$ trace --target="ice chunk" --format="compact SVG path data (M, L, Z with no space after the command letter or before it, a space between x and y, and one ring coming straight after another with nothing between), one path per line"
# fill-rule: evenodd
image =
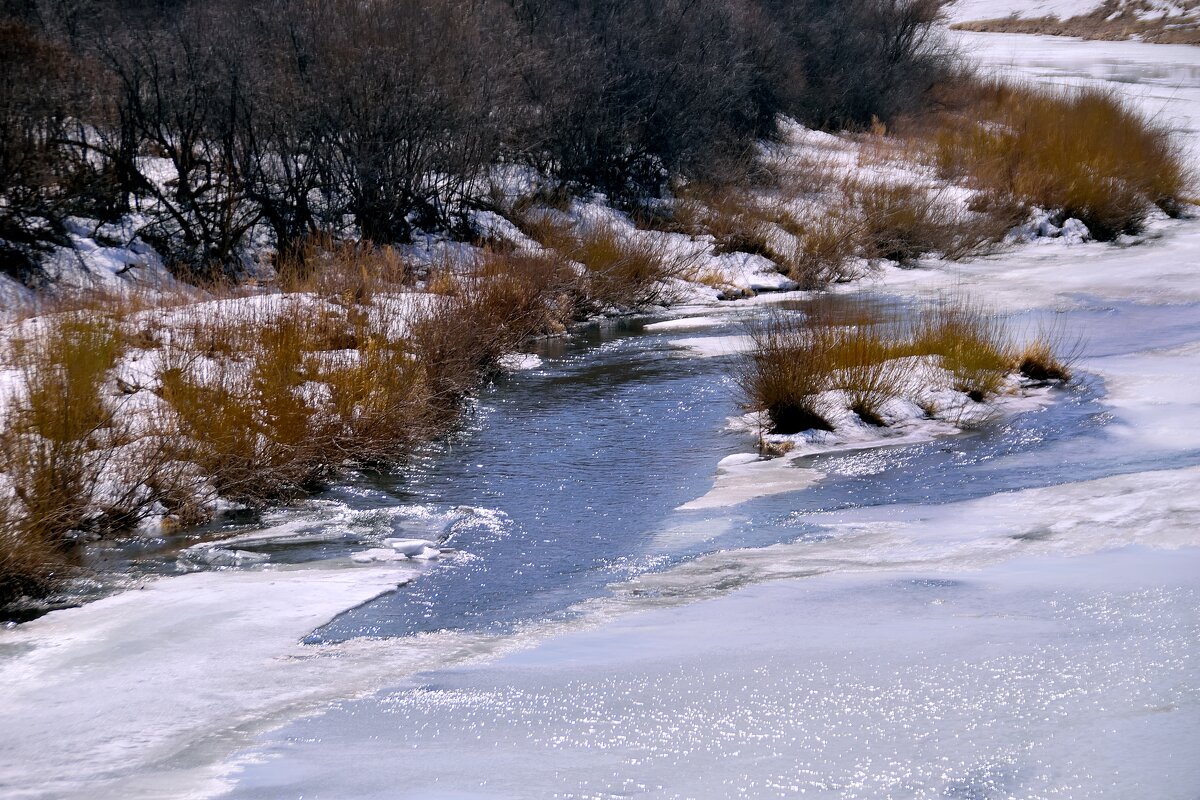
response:
M357 563L383 563L408 560L408 556L388 548L374 548L368 550L355 553L351 555L351 560Z
M1070 218L1065 221L1060 229L1059 234L1064 240L1073 243L1081 243L1087 241L1091 238L1089 229L1081 220L1074 218Z
M437 543L429 540L421 539L387 539L384 543L388 546L395 552L407 556L416 556L421 554L428 549L438 550Z
M186 559L195 563L216 567L234 567L265 563L269 560L269 556L265 554L242 550L231 550L220 548L195 548L185 554Z

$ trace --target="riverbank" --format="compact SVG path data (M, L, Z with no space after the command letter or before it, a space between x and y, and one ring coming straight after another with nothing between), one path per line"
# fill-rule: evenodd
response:
M315 238L295 260L264 258L257 281L207 290L168 280L159 257L142 245L121 249L78 227L71 251L62 253L55 294L26 298L0 331L4 386L0 402L6 470L0 485L2 599L45 595L79 572L79 551L90 543L130 534L152 539L207 523L228 510L256 509L303 498L356 469L394 466L457 426L460 410L481 384L514 362L511 356L537 337L562 334L573 323L675 305L709 305L766 292L823 288L932 258L959 259L1036 240L1052 240L1065 247L1086 240L1128 238L1165 213L1187 213L1167 132L1108 97L1083 95L1122 136L1130 167L1119 171L1098 139L1093 154L1073 149L1066 162L1109 182L1102 194L1086 180L1039 180L1037 192L969 167L990 160L944 136L972 106L988 114L1023 116L1046 103L1072 117L1077 99L981 82L963 90L966 100L898 133L828 135L784 122L782 139L760 145L761 182L721 187L683 187L652 215L623 213L598 196L586 201L515 193L474 217L475 244L436 237L406 249ZM998 152L1011 147L995 137L980 146ZM1110 167L1096 172L1086 165L1097 159ZM1018 152L1041 152L1025 142Z
M1200 243L1195 220L1154 219L1136 244L1067 243L1059 237L985 259L894 267L834 292L923 301L966 286L1031 327L1052 318L1085 341L1080 383L1053 404L935 443L813 456L789 469L820 474L806 489L710 509L677 510L709 489L720 460L754 448L752 435L724 430L737 408L725 357L697 358L671 341L739 334L737 318L766 299L673 312L710 318L693 332L614 320L533 345L541 366L503 376L477 393L463 433L420 455L406 475L363 475L307 504L267 512L235 547L269 556L269 563L165 577L114 597L0 632L0 730L21 730L0 749L0 793L17 797L281 796L328 792L339 797L560 794L634 790L661 797L742 787L753 797L805 788L815 796L931 796L1002 791L1022 796L1189 797L1198 784L1190 766L1199 710L1184 677L1195 671L1195 471L1200 461L1200 291L1192 264ZM1137 76L1147 44L1076 63L1076 42L1037 56L1031 72ZM355 566L351 556L391 538L431 539L452 550L443 561ZM1174 91L1152 63L1145 84L1172 99L1160 113L1186 131L1193 87ZM982 35L974 48L999 63L1009 58ZM607 779L617 772L645 788Z
M949 15L955 29L964 31L1076 37L1088 40L1135 41L1159 44L1200 45L1200 5L1190 0L1157 0L1133 2L1126 0L1083 0L1079 2L1046 2L1038 0L960 0L950 7Z

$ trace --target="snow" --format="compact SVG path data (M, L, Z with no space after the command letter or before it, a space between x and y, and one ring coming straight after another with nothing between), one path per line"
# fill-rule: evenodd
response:
M679 506L679 511L696 511L734 506L760 497L803 490L823 478L824 474L817 470L799 466L795 459L787 458L760 459L757 455L748 453L729 456L719 462L713 488L703 496Z
M700 315L691 316L651 323L644 326L645 331L653 332L699 329L717 327L727 324L728 320L725 316Z
M513 353L502 356L499 361L500 368L510 372L528 371L540 368L543 364L542 359L535 354L523 353Z
M685 351L687 355L707 358L720 357L749 352L754 348L754 338L749 335L723 335L715 336L674 339L668 342L669 346L677 350Z
M1095 297L1145 304L1171 304L1200 302L1200 272L1195 267L1200 249L1200 227L1192 220L1159 220L1150 224L1145 237L1134 244L1115 245L1093 242L1068 245L1061 239L1041 240L1045 243L966 262L928 262L923 269L903 269L887 266L855 288L868 287L914 298L934 299L969 288L973 296L986 298L990 306L1000 311L1040 308L1065 309L1084 307Z
M1154 471L991 495L966 502L908 507L890 505L807 514L805 520L829 535L825 538L705 555L671 572L637 578L633 587L645 591L706 575L722 574L721 565L737 564L745 583L790 576L806 570L835 571L891 570L900 565L949 570L979 569L1021 556L1079 556L1134 545L1172 550L1200 546L1200 495L1194 489L1200 479L1200 467Z
M759 797L804 796L844 800L965 797L1188 797L1200 777L1192 751L1198 708L1195 691L1199 549L1158 552L1135 549L1076 558L1034 557L1040 541L1007 537L1006 547L1027 556L981 569L927 562L926 522L908 525L908 561L875 559L861 546L802 544L727 552L614 587L616 597L588 610L604 624L581 625L484 665L445 669L409 680L370 701L347 704L288 729L255 754L232 797L255 800L297 795L373 798L548 797ZM1088 511L1087 501L1150 485L1107 485L1060 506L1061 492L1023 496L1022 510ZM946 508L945 522L962 531L978 508ZM1136 528L1138 514L1099 519L1102 528ZM395 777L397 758L419 759L420 768ZM1176 528L1197 524L1195 503Z
M1014 16L1027 18L1053 16L1064 19L1089 13L1101 5L1100 0L957 0L947 8L948 19L952 22L961 22L997 19Z
M21 734L6 737L0 767L0 794L10 798L54 797L127 798L136 794L186 796L181 777L212 790L220 786L220 775L209 767L211 752L234 746L281 711L293 712L343 694L372 669L369 663L346 662L335 649L303 648L300 639L339 612L396 588L413 573L399 568L338 569L309 566L302 569L196 573L159 581L84 606L51 614L0 634L0 730Z
M1200 408L1195 401L1200 395L1200 342L1184 346L1143 353L1085 360L1080 366L1104 376L1106 389L1104 401L1127 426L1120 433L1133 438L1140 447L1166 452L1200 449Z
M1022 18L1034 18L1055 16L1061 20L1088 14L1099 9L1104 4L1099 0L956 0L946 10L948 20L953 23L998 19L1014 16ZM1197 9L1195 2L1182 2L1178 0L1123 0L1118 11L1128 9L1141 19L1156 19L1164 17L1181 17Z

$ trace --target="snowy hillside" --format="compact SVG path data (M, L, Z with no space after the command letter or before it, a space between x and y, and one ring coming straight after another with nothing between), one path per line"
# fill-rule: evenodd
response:
M1025 19L1054 16L1063 19L1089 14L1103 7L1111 6L1110 14L1130 13L1141 18L1179 17L1196 12L1200 5L1192 0L1112 0L1106 3L1099 0L959 0L948 8L949 20L954 23L1017 16Z

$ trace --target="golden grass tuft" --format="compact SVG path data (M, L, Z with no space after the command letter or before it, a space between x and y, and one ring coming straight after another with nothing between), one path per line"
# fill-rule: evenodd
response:
M885 406L891 399L910 395L914 389L909 374L915 358L936 357L950 376L951 386L979 403L1000 391L1019 364L1001 319L964 300L945 300L906 317L863 301L844 300L813 305L805 314L777 313L750 327L753 346L749 357L742 362L737 376L748 410L766 413L772 434L791 434L809 430L830 430L830 390L839 390L845 403L865 424L886 425ZM1048 364L1057 358L1031 349Z
M586 267L586 289L589 299L599 307L637 308L668 303L672 298L672 288L665 282L686 274L689 265L687 259L672 255L665 245L617 230L607 225L597 224L578 230L574 246L567 252L570 258Z
M1171 215L1179 213L1192 178L1184 164L1180 148L1166 126L1145 117L1126 100L1110 91L1092 88L1050 89L1011 85L998 81L978 81L956 88L955 108L945 113L941 127L932 137L933 159L944 176L965 178L969 184L990 195L997 205L1026 204L1048 209L1065 218L1080 218L1099 241L1140 230L1154 205Z
M276 266L279 288L286 292L307 292L346 305L367 304L376 293L401 291L415 281L416 265L393 246L376 247L372 243L336 239L328 235L313 235L289 253L277 257Z
M113 411L104 398L103 386L123 347L118 327L109 319L82 312L39 319L35 338L14 341L10 357L20 376L15 394L7 399L7 417L0 441L8 478L12 481L22 527L32 539L52 543L85 522L87 512L104 466L90 455L112 437Z
M1013 369L1014 353L1005 326L999 317L968 301L944 299L919 311L912 324L911 349L914 355L939 355L943 366L954 375L954 388L979 403L998 392Z
M1082 344L1078 339L1070 346L1064 346L1062 330L1052 325L1040 327L1036 334L1017 350L1016 361L1018 371L1028 379L1039 382L1056 382L1069 383L1073 378L1073 364L1082 349Z
M881 427L886 424L883 412L884 406L889 400L906 394L908 387L908 367L901 359L904 343L899 321L871 306L859 305L857 319L836 327L827 319L814 315L814 324L826 324L823 335L830 338L829 363L832 374L831 387L843 391L849 408L865 423Z
M831 387L832 379L829 356L830 338L819 335L819 329L800 316L775 314L749 328L754 347L749 358L743 363L738 379L749 409L766 413L771 423L770 434L793 434L808 430L833 430L818 396Z

